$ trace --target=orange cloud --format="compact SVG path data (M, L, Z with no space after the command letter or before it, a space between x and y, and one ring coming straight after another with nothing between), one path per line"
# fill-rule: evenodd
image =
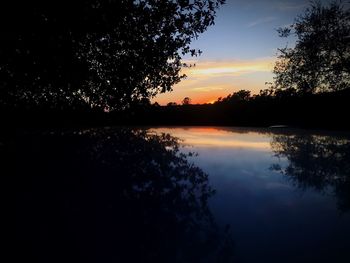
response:
M221 61L187 61L192 64L195 63L196 67L184 68L183 72L187 75L196 77L201 76L209 77L215 75L230 75L237 76L246 74L254 72L269 72L273 69L274 61L276 61L272 58L261 58L263 59L245 60Z
M187 75L187 78L183 80L178 84L173 87L173 92L159 95L153 100L158 102L163 105L171 101L180 102L185 97L190 97L193 103L206 103L214 101L219 97L227 96L228 94L241 89L246 89L251 90L253 94L264 88L264 83L272 80L272 71L274 63L274 58L259 58L261 59L241 60L211 61L193 60L186 61L187 64L196 64L195 67L184 68L181 72Z

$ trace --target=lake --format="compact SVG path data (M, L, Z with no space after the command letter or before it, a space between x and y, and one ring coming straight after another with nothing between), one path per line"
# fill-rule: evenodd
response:
M11 181L15 198L12 205L16 207L16 257L37 262L60 262L64 261L81 262L350 262L350 134L286 129L266 129L215 127L134 128L108 127L91 129L70 129L17 132L16 137L4 140L0 143L0 152L6 164L15 166Z

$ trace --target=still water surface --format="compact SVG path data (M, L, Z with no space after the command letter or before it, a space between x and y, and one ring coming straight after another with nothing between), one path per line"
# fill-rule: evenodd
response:
M237 262L350 262L350 142L349 137L337 134L318 133L296 130L272 130L233 128L209 128L188 128L154 129L158 132L166 132L182 139L186 150L197 152L198 156L191 158L193 162L209 175L209 182L217 192L209 201L210 208L217 222L221 225L229 224L235 244L235 254Z
M0 154L9 149L9 154L3 154L16 163L16 234L19 257L42 262L251 262L350 262L350 137L346 134L293 130L255 129L212 127L180 128L109 128L19 133L14 141L1 143Z

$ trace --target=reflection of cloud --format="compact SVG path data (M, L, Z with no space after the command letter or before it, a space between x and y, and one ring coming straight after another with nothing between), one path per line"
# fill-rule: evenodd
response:
M262 24L267 23L273 21L277 19L276 17L268 16L270 17L265 17L254 21L248 24L247 25L248 29L249 28Z
M264 150L266 151L270 149L270 145L269 142L244 142L237 140L224 141L218 140L214 138L203 138L205 139L197 138L186 139L185 142L187 144L199 147L202 146L206 146L230 148L253 149L257 151L260 150Z
M187 129L177 128L170 129L164 128L158 128L153 130L154 132L159 133L170 133L176 137L178 137L182 139L185 145L193 146L198 147L213 147L232 148L247 149L257 151L269 151L271 147L269 138L265 136L258 133L240 133L230 132L214 128L208 127L194 128Z

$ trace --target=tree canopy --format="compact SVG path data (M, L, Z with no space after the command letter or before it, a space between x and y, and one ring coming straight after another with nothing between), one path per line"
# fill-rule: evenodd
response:
M273 88L279 90L290 90L299 93L316 93L320 92L341 90L349 87L350 79L350 11L343 5L341 1L334 1L327 6L322 5L321 2L315 1L311 5L304 13L295 19L294 23L287 27L278 29L280 36L283 37L294 36L296 40L295 48L286 47L279 50L279 55L274 70L275 76Z
M242 102L246 102L250 100L251 99L251 95L249 90L240 90L236 92L234 92L223 98L221 97L217 98L219 99L213 104L233 104Z
M190 105L192 100L190 99L192 98L186 97L182 100L182 105Z
M216 12L224 0L79 0L72 1L62 0L42 1L38 0L22 2L14 0L2 10L0 21L0 103L3 107L12 106L63 108L96 108L104 110L115 110L122 109L139 100L152 97L161 92L171 91L173 85L179 82L184 76L179 72L183 65L181 58L186 54L197 55L199 51L190 48L191 41L213 24Z

